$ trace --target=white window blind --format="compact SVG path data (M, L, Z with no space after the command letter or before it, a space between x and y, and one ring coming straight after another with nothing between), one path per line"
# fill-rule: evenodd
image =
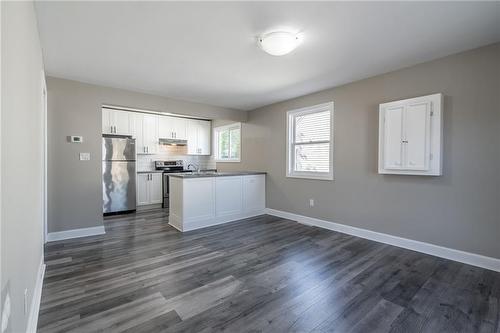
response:
M288 140L287 144L288 148L287 155L287 176L292 177L323 179L333 179L332 160L332 143L333 103L327 103L297 110L289 111L287 115Z

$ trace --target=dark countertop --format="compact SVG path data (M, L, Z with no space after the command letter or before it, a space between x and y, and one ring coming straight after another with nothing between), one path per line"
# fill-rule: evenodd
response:
M152 170L148 171L137 171L137 173L161 173L164 171L160 170Z
M237 176L253 175L266 174L266 172L252 171L239 171L237 172L205 172L195 173L197 172L191 173L179 173L169 174L170 177L174 177L186 179L199 178L214 177Z

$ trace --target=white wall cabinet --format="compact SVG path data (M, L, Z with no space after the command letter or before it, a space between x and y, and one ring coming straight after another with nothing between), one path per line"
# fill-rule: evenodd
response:
M379 109L379 157L378 170L380 174L393 174L437 176L442 174L442 93L380 104Z
M137 206L145 205L156 204L162 203L163 196L162 191L162 173L139 173L136 178L137 180L136 188L137 194Z
M193 155L211 155L211 122L209 121L189 119L187 122L187 132L188 150L188 154Z
M102 111L102 134L108 134L131 135L136 139L136 150L137 154L156 154L159 150L159 138L170 139L187 140L188 144L187 150L190 155L211 155L211 122L209 121L184 118L129 111L125 111L103 108Z
M188 120L184 118L177 117L161 116L159 120L159 137L162 138L170 139L187 140L187 124Z
M136 140L136 150L137 154L155 154L158 150L158 120L159 116L151 114L140 113L136 112L130 112L131 124L131 134Z
M131 134L130 117L130 112L118 110L103 108L102 111L102 133L106 134L129 135Z

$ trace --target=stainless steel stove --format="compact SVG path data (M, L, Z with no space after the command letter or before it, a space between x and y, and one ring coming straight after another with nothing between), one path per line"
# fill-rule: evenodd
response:
M163 176L162 189L163 195L162 208L169 208L169 179L168 175L172 173L179 173L192 172L192 170L188 170L184 169L184 162L181 160L173 160L169 161L155 161L155 170L163 170Z

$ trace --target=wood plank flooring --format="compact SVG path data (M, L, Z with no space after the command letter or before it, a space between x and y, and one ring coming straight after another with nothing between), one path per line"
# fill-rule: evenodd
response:
M181 233L167 225L168 215L166 211L158 209L124 216L105 218L106 235L49 243L45 253L47 268L44 282L38 326L40 332L370 332L485 332L500 333L500 273L458 263L266 215L237 222L185 233Z

